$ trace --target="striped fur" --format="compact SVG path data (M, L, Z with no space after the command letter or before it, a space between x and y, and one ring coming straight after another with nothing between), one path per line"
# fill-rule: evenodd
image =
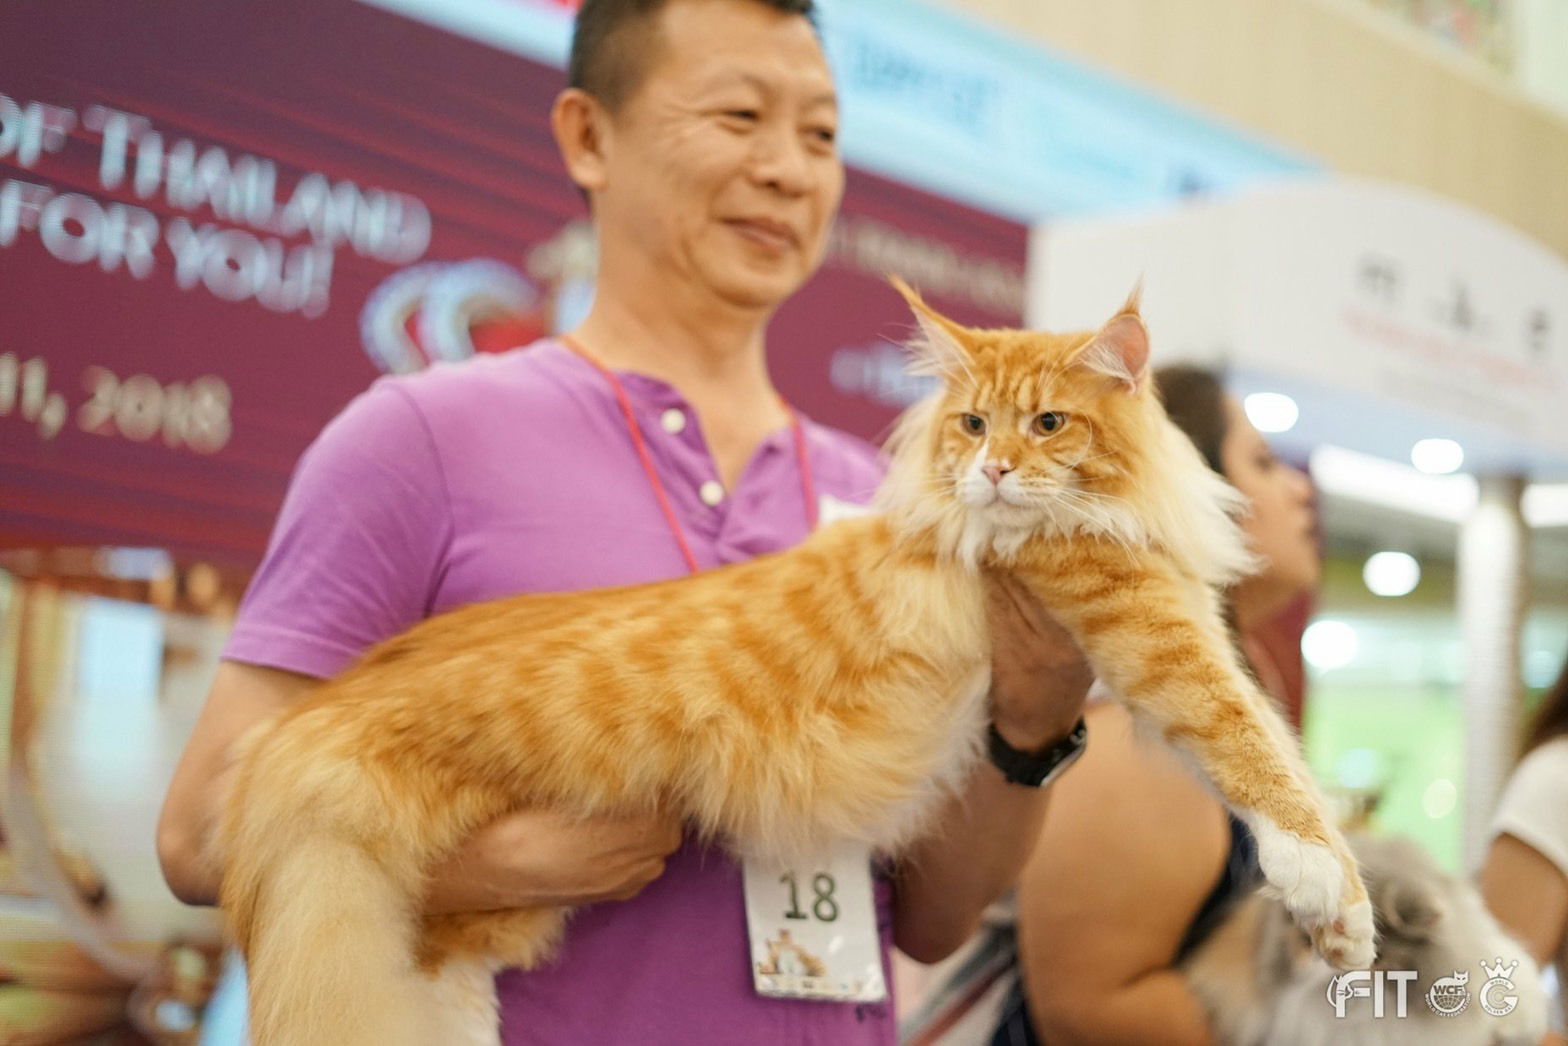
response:
M918 366L945 378L941 389L904 419L878 516L836 522L793 550L678 581L610 590L520 597L472 606L426 621L384 644L247 739L217 838L228 926L251 964L252 1040L258 1044L496 1042L488 970L542 962L564 930L563 910L424 917L417 908L427 871L477 827L521 805L549 805L582 813L671 811L743 854L786 860L846 837L892 853L918 833L939 799L963 780L978 757L991 653L983 600L985 570L1011 570L1032 586L1075 635L1099 674L1198 764L1259 835L1265 872L1332 962L1370 960L1371 924L1356 869L1302 766L1292 738L1231 655L1214 591L1251 565L1231 516L1239 506L1165 417L1144 379L1134 304L1096 336L964 330L910 298L927 333ZM999 502L980 469L1004 460L1010 469ZM1061 411L1067 422L1050 435L1029 429L1043 411ZM984 413L991 424L983 441L964 428L963 414Z

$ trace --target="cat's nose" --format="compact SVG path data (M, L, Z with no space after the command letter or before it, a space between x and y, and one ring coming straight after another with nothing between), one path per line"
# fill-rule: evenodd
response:
M1014 469L1010 466L1005 466L994 464L989 464L982 467L981 471L989 478L994 485L998 485L1001 481L1002 477Z

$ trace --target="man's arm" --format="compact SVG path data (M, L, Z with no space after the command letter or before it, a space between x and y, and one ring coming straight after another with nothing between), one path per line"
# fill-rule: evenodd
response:
M221 801L232 773L231 748L241 736L300 698L317 681L306 675L223 660L215 676L209 695L177 766L162 809L157 830L157 851L165 878L173 893L188 905L214 905L217 900L220 871L210 859L209 845Z
M974 931L985 908L1014 885L1032 849L1046 808L1048 791L1009 783L989 761L983 761L972 773L963 791L945 804L931 827L899 864L893 933L898 948L920 962L936 962L958 948ZM995 576L990 581L991 617L994 650L992 688L993 721L1005 741L1016 749L1035 752L1067 736L1080 717L1092 677L1074 642L1022 584L1008 576Z
M503 818L474 833L463 846L434 870L426 904L431 913L512 908L536 905L571 905L631 897L663 871L664 858L681 843L679 823L649 818L580 820L545 810L523 810ZM165 878L176 896L190 905L216 904L222 869L211 859L209 844L232 768L231 747L246 731L288 707L314 684L312 677L230 661L221 662L209 697L173 777L158 825L157 848Z

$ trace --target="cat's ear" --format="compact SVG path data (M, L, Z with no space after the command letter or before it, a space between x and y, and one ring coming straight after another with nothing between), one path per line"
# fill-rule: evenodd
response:
M1386 887L1377 906L1377 914L1386 924L1387 929L1418 940L1429 940L1445 917L1445 906L1434 893L1416 884L1408 883L1393 883Z
M1078 361L1081 365L1111 378L1120 384L1130 393L1136 392L1144 383L1148 368L1149 336L1139 312L1141 285L1134 287L1122 309L1098 331L1079 353Z
M943 378L967 372L967 352L963 340L964 328L931 308L916 291L898 276L889 274L889 283L905 298L919 324L921 336L907 345L912 356L908 369L911 374Z

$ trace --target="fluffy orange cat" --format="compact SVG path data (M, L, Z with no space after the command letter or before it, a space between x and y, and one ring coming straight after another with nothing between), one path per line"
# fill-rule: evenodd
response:
M795 549L688 578L620 589L517 597L445 613L385 643L248 739L219 833L223 907L250 969L252 1040L260 1046L497 1042L492 971L546 959L566 924L561 908L426 917L419 909L426 871L477 827L519 806L546 805L584 813L670 811L743 854L790 860L843 837L892 853L916 834L944 791L960 783L981 752L990 659L983 571L1010 570L1026 582L1074 635L1097 673L1142 719L1189 756L1257 835L1264 874L1329 961L1353 969L1373 960L1372 914L1356 865L1300 759L1292 736L1232 654L1216 593L1252 564L1232 516L1241 506L1164 414L1146 379L1148 337L1133 300L1096 334L965 329L938 315L900 284L922 324L915 369L941 377L940 387L901 420L877 515L828 525Z

